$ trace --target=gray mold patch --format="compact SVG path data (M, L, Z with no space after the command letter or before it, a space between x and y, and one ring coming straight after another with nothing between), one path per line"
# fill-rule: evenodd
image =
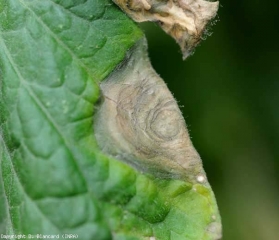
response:
M107 79L104 80L101 84L102 99L95 117L95 132L96 138L101 149L108 154L126 162L138 170L156 175L165 178L176 178L185 179L195 182L206 182L205 174L202 168L202 164L199 156L192 144L183 117L175 100L164 82L153 69L147 56L146 41L143 39L137 43L135 47L128 53L126 58Z

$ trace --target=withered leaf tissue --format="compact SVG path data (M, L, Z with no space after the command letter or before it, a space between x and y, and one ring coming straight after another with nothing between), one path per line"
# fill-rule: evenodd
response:
M163 30L174 38L180 46L183 54L183 58L186 59L201 40L202 35L208 22L215 17L219 6L219 2L212 2L201 0L112 0L136 22L142 22L149 21L156 22L161 26Z
M193 146L187 130L185 122L178 106L175 100L164 82L155 71L152 67L147 55L147 44L144 38L134 45L127 54L126 59L116 68L114 72L105 79L100 86L103 95L98 109L95 114L94 131L99 147L106 153L129 164L139 171L151 174L160 178L169 178L182 179L192 182L206 182L206 178L199 155Z

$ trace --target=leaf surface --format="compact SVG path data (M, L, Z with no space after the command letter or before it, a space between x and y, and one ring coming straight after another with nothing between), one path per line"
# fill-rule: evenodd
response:
M0 171L0 231L4 234L78 234L79 239L148 239L153 236L159 239L187 239L191 240L212 239L211 230L216 217L219 223L219 217L214 197L210 188L199 185L195 186L185 182L176 180L163 180L142 174L122 163L105 155L98 149L93 132L93 123L94 107L99 97L99 83L123 60L127 51L143 36L139 28L109 1L83 0L1 0L0 5L0 66L1 72L0 115L1 127L0 152L1 160Z

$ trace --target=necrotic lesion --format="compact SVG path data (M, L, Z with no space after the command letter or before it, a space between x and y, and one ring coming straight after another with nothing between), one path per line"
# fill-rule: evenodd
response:
M101 83L101 88L103 96L103 100L95 117L95 132L98 143L102 150L142 171L154 174L160 177L191 178L195 180L197 175L203 173L199 156L191 143L183 117L175 100L164 82L156 73L151 66L146 53L146 44L145 40L141 40L127 55L127 59L108 78Z
M219 5L219 2L213 2L202 0L114 0L114 2L136 22L147 22L145 21L157 22L162 29L168 34L174 38L179 45L182 51L184 60L191 55L194 49L202 39L202 37L208 23L216 16Z

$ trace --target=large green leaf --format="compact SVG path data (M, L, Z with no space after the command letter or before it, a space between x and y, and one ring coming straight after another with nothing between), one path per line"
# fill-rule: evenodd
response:
M93 121L94 107L99 96L98 82L105 78L124 58L126 52L143 35L136 25L130 20L108 0L0 0L0 67L1 71L0 116L1 125L0 158L0 231L4 234L78 234L80 239L148 239L153 236L159 239L187 239L191 240L214 239L215 228L218 228L220 219L213 194L209 186L195 185L177 180L163 180L142 174L130 167L101 153L97 146L93 132Z

